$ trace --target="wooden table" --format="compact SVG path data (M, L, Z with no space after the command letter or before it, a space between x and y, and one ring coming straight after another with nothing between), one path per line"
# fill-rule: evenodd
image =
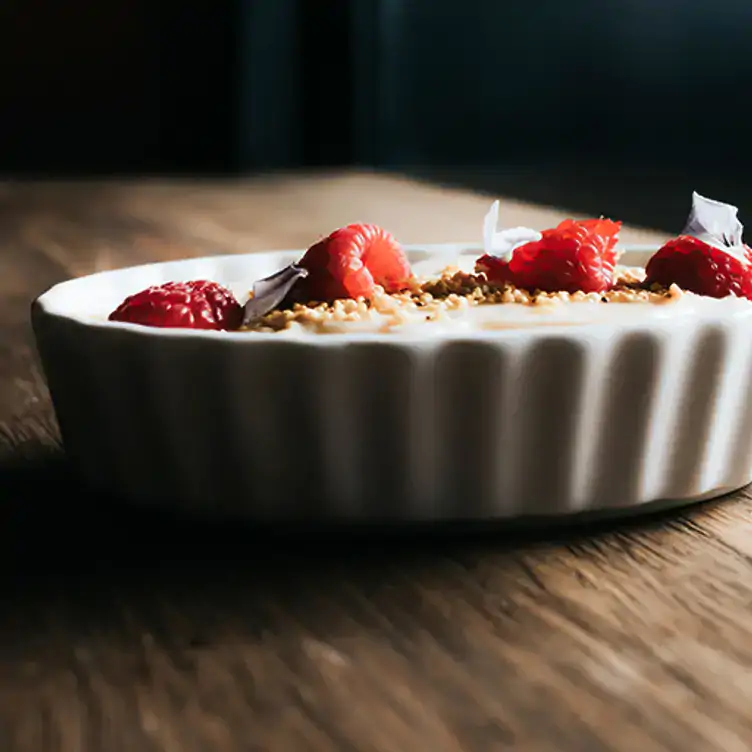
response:
M467 537L403 537L311 540L264 538L244 527L198 526L176 519L144 517L89 494L68 473L29 335L29 299L58 280L115 266L208 253L302 246L335 226L363 219L385 224L406 242L477 239L489 198L384 177L356 174L340 176L283 176L240 183L0 184L0 496L2 500L0 602L0 748L9 752L150 750L428 752L657 750L747 752L752 744L752 527L746 492L686 512L606 527ZM504 221L544 226L562 216L557 212L504 201ZM649 232L625 231L638 243L659 239Z

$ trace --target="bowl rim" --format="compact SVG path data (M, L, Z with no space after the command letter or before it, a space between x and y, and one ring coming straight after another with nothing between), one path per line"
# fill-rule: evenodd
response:
M282 249L247 253L214 255L148 263L108 270L73 278L57 283L35 298L31 305L32 322L35 327L41 319L49 318L89 330L142 339L192 340L241 344L245 347L277 345L315 347L341 346L347 344L427 345L449 341L497 341L514 342L535 339L580 339L584 341L617 333L672 328L698 319L723 321L722 308L717 315L699 314L695 316L626 322L564 323L497 330L445 332L440 336L425 337L412 330L408 333L380 333L376 332L330 333L318 336L278 337L272 333L251 335L246 332L236 332L149 327L93 317L89 314L70 310L70 305L61 303L71 286L90 284L140 270L178 268L185 264L211 262L220 266L224 263L236 263L245 258L278 258L288 264L290 255L302 255L305 249ZM431 256L482 252L482 245L474 241L465 243L459 242L403 245L406 251ZM656 244L625 244L621 249L622 255L654 253L657 249Z

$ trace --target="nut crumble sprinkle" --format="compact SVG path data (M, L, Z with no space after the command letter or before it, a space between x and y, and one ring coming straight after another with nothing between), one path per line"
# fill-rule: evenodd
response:
M373 299L343 299L328 303L294 304L287 308L275 309L247 327L246 331L263 332L278 332L298 324L314 330L333 324L367 322L372 320L375 313L383 332L417 319L431 322L440 319L445 313L471 307L497 304L518 304L528 306L556 306L569 302L622 303L638 302L665 303L676 300L684 294L676 285L666 288L654 285L649 290L644 287L641 269L624 268L617 271L615 287L604 293L529 292L509 284L497 285L490 283L484 275L465 272L455 267L448 267L434 277L416 281L413 288L400 293L388 294L379 286Z

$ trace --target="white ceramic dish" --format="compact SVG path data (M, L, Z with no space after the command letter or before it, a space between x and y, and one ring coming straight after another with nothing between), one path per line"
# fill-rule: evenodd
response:
M737 489L752 481L752 303L716 300L693 315L579 326L552 326L429 337L382 334L334 334L291 339L275 335L157 329L106 322L106 315L129 294L162 281L208 278L228 285L242 297L253 281L300 257L300 250L169 262L107 272L62 283L41 296L33 305L33 326L68 454L89 483L136 501L177 503L190 510L268 519L415 520L479 520L637 509L654 501L691 502ZM479 254L477 245L408 247L412 263L439 258L451 263L461 253ZM654 249L627 248L621 264L641 265Z

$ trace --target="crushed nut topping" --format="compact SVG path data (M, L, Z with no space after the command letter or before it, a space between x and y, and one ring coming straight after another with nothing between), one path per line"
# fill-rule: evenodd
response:
M556 305L569 302L623 303L636 302L666 303L679 298L684 294L676 285L666 288L654 285L648 290L643 285L642 270L627 268L618 270L614 287L605 293L531 292L506 284L500 286L489 283L484 275L465 272L455 267L448 267L435 277L416 282L413 288L394 294L388 294L379 286L372 300L341 299L330 304L314 302L275 309L247 327L246 331L272 332L284 330L297 323L314 329L334 323L367 322L377 313L383 321L382 329L386 331L407 322L418 314L426 321L437 320L444 312L474 306L497 304L517 304L533 306Z

